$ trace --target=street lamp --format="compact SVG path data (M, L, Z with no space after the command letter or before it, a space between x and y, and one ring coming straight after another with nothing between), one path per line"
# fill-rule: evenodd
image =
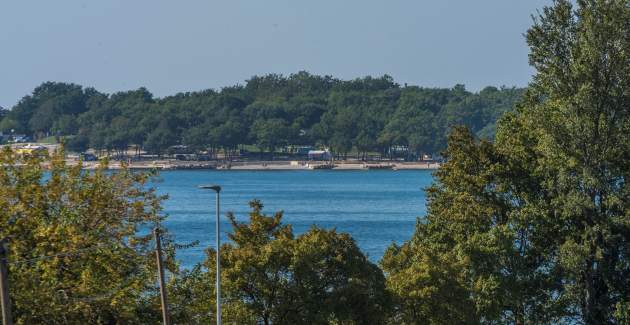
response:
M220 217L220 195L221 187L218 185L203 185L198 188L204 189L208 189L212 190L216 192L216 315L217 325L221 325L221 296L220 291L221 287L220 278Z

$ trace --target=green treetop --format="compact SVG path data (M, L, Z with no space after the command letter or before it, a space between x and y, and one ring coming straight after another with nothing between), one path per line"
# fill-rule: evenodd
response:
M159 320L159 306L155 289L155 261L149 235L144 235L140 228L154 225L160 221L160 198L151 190L144 189L148 175L134 173L124 170L114 173L107 173L104 167L92 172L81 171L81 166L71 167L65 164L62 152L57 152L44 165L40 158L19 157L7 147L0 154L0 238L8 238L9 288L15 324L145 324Z
M363 255L349 235L314 227L304 234L295 237L290 226L281 224L282 212L269 216L262 214L262 203L253 200L250 204L252 210L247 223L238 222L233 214L229 214L233 231L229 236L231 242L223 245L221 249L222 289L224 308L223 316L225 323L256 324L384 324L388 313L389 299L385 292L385 282L382 272ZM211 322L214 318L214 279L215 251L209 248L207 260L174 285L178 295L187 299L176 303L180 308L181 322L192 324Z
M630 192L626 183L630 174L630 23L630 2L621 0L593 1L558 1L544 9L527 34L531 63L537 72L518 110L505 116L498 124L496 142L476 141L472 134L464 129L458 129L451 135L445 155L449 161L436 173L437 182L429 191L429 211L426 219L419 221L413 238L400 247L394 246L385 254L382 264L388 276L388 286L397 296L397 320L411 324L483 323L534 324L562 323L607 324L627 324L630 307Z

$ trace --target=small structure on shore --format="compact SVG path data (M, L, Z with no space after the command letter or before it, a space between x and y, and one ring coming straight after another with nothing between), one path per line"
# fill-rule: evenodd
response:
M329 160L332 158L332 154L327 150L309 150L308 152L308 156L309 160Z

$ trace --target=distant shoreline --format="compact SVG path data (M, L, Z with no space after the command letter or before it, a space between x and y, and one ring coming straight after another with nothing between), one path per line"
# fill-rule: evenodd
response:
M329 161L309 160L232 160L213 160L209 161L193 160L181 160L170 158L136 160L131 155L127 162L113 159L109 161L108 169L115 170L123 168L123 165L132 170L223 170L227 171L232 170L254 171L303 170L394 170L435 170L440 167L440 163L436 161L416 161L412 162L397 160L376 160L362 161L353 159ZM100 165L100 161L82 161L83 169L90 170L97 169ZM58 148L58 144L33 144L47 149L50 155ZM67 155L66 162L70 165L75 165L79 163L79 157L75 155ZM15 148L19 145L11 145Z
M166 171L169 170L207 170L230 171L288 171L311 170L315 171L320 170L345 170L349 171L356 170L435 170L439 168L440 164L436 162L390 162L386 161L372 162L343 161L335 162L333 166L330 163L318 161L275 161L265 162L261 161L243 162L216 162L194 161L160 160L153 161L133 161L127 164L127 168L132 169L153 169ZM83 169L95 169L99 167L99 162L83 162ZM110 161L108 168L114 170L123 168L123 164L118 161ZM76 164L76 161L67 161L71 164Z

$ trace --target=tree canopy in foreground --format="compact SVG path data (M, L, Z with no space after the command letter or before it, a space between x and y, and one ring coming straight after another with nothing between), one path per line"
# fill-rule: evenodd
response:
M531 49L530 60L537 72L518 110L503 117L498 124L496 142L476 141L468 130L458 129L451 134L446 155L448 162L436 173L437 181L429 190L429 212L425 220L419 221L413 238L401 246L391 246L381 263L388 276L388 286L396 298L396 322L409 324L483 323L538 324L628 324L630 320L630 190L627 184L630 176L630 2L621 0L580 0L575 6L569 1L559 0L543 11L526 35Z
M436 182L428 191L428 214L418 222L411 240L389 248L378 267L368 261L348 235L317 228L297 236L281 220L282 214L263 215L261 202L253 201L249 222L243 223L230 216L234 232L221 252L227 321L243 324L326 324L630 324L630 171L630 4L629 0L559 0L543 10L527 34L531 64L538 70L518 109L500 119L495 142L479 140L474 130L457 126L450 135L445 163L436 173ZM147 176L126 171L108 174L101 170L88 173L66 166L61 153L53 156L46 176L38 159L17 157L8 147L0 155L0 237L11 237L10 270L11 295L17 324L93 323L98 324L143 324L160 322L150 239L137 230L160 221L160 198L144 187ZM171 309L176 323L206 324L214 319L213 251L209 249L206 263L188 271L180 271L173 259L174 247L167 241ZM262 106L255 110L269 115L266 122L285 131L274 107ZM353 111L340 111L339 130L346 131ZM156 145L170 136L168 128L152 135ZM336 135L331 123L323 123L321 132ZM265 146L273 146L274 136L265 133ZM343 145L348 138L343 136L331 142ZM331 100L343 102L348 98L337 94ZM140 104L149 99L137 93ZM372 86L388 81L370 80ZM235 99L218 96L228 103ZM270 93L262 85L261 94ZM221 91L237 93L238 89Z
M159 323L161 313L156 279L155 248L149 229L160 224L161 199L147 185L150 175L126 170L107 172L104 161L103 168L88 172L66 165L62 152L58 152L43 166L41 157L24 158L16 155L7 147L0 154L0 231L0 239L9 238L9 289L15 324L146 324ZM249 223L238 222L233 214L228 215L233 227L229 242L222 246L224 317L226 324L293 324L298 323L321 324L337 323L350 324L384 324L389 313L390 300L385 288L385 278L379 267L369 261L349 235L315 227L295 237L290 225L281 224L282 212L269 216L262 214L262 202L252 201ZM175 259L175 246L167 232L163 231L168 272L168 293L172 318L177 324L205 324L215 320L214 250L209 248L207 261L190 270L180 270Z
M282 225L282 212L269 216L262 214L262 202L252 201L250 205L252 209L247 223L238 222L234 215L229 215L233 231L229 234L230 242L223 245L221 252L223 311L224 322L238 324L385 324L388 315L390 299L385 290L385 279L381 270L367 259L349 235L314 227L300 235L294 236L290 225ZM204 263L183 276L184 281L174 284L173 292L179 297L186 297L185 301L179 301L176 305L182 307L178 315L180 323L189 324L206 324L215 321L213 313L215 300L215 249L207 249L208 257ZM198 311L205 311L204 316L197 319Z
M15 324L114 324L118 323L135 324L151 322L160 318L156 311L159 306L156 294L154 257L150 237L141 233L141 227L159 223L160 197L144 186L148 176L124 171L112 174L103 169L85 173L79 167L67 167L61 151L51 157L47 171L42 166L40 158L21 158L5 147L0 154L0 238L9 238L9 288Z

